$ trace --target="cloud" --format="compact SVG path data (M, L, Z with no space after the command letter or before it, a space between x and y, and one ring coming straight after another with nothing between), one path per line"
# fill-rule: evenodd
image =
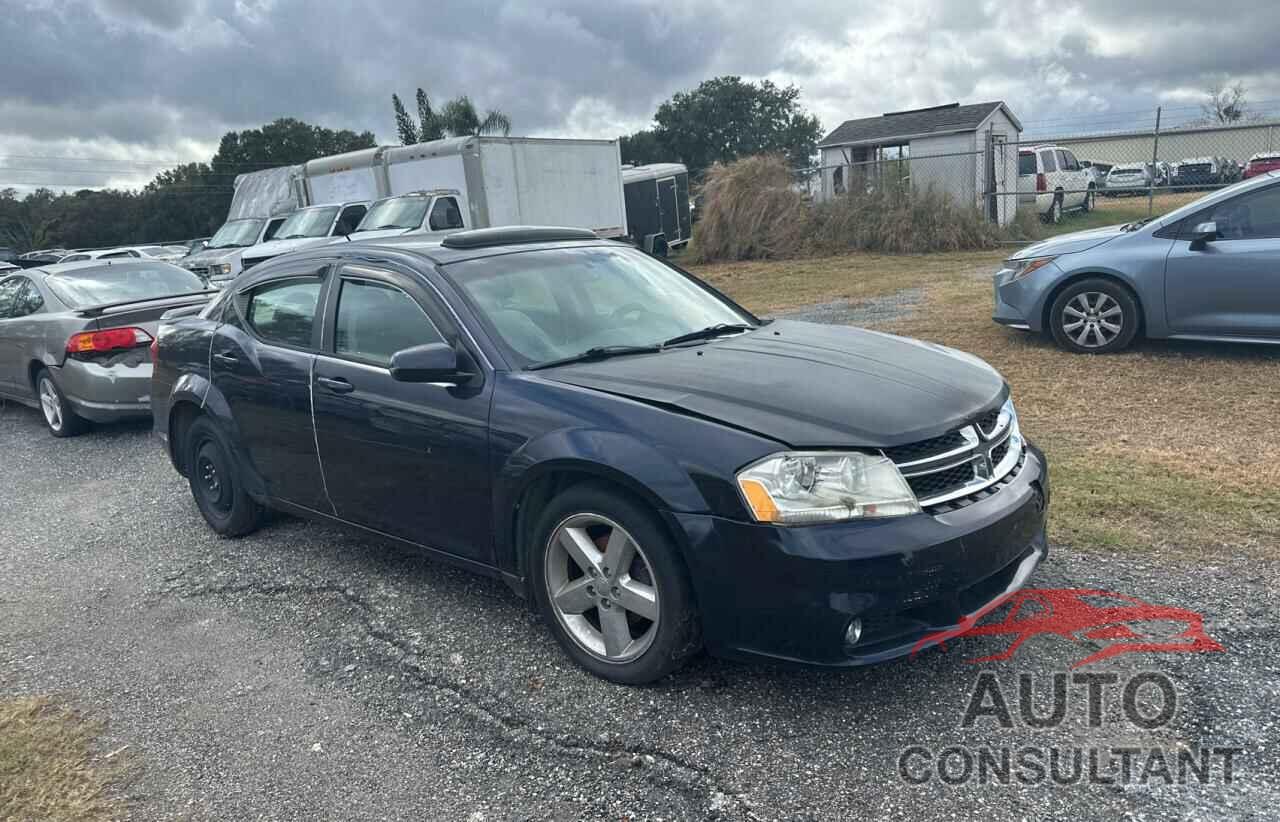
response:
M657 103L714 75L730 73L800 85L803 103L831 130L844 119L959 100L1005 99L1024 122L1116 123L1161 104L1193 112L1206 86L1220 78L1244 79L1255 102L1280 100L1280 50L1274 49L1274 32L1280 29L1280 3L1219 1L1207 26L1202 4L1175 0L1074 0L987 0L979 4L938 0L792 0L786 4L728 0L467 0L368 5L330 0L28 0L10 5L0 23L6 69L0 77L0 154L80 151L82 155L204 160L221 133L291 116L333 127L373 130L383 142L395 141L390 93L409 98L421 84L436 102L465 92L482 108L499 108L511 115L517 134L609 137L647 124ZM68 170L52 163L49 183Z

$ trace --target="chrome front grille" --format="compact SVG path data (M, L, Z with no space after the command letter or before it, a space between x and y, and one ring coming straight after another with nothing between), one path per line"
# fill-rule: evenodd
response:
M996 490L1016 473L1023 457L1023 442L1011 404L979 416L971 423L945 435L916 443L884 449L884 454L896 464L924 509L930 513L940 513L957 508L981 498L980 492L995 486Z

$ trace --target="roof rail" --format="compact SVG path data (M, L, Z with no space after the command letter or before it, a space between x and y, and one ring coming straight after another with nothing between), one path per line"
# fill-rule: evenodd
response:
M564 227L542 226L506 226L501 227L467 230L448 235L441 241L444 247L454 249L473 249L505 245L560 241L593 240L600 239L595 233L587 229Z

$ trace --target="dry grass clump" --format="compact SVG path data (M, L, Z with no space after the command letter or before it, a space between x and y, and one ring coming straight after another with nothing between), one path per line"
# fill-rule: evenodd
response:
M855 191L827 202L811 204L792 187L793 177L782 158L774 156L755 156L710 168L702 187L702 216L695 230L693 258L701 262L791 258L859 251L893 254L957 251L994 248L1007 234L986 220L977 209L959 205L945 191L912 189L909 184L885 184L871 191Z
M120 817L122 809L118 801L107 795L107 784L120 771L114 762L94 761L92 747L100 727L72 711L44 697L27 697L0 701L0 820L106 820Z

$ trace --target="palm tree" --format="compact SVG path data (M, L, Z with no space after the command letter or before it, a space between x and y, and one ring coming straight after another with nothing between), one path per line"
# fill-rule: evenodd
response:
M510 118L505 114L496 110L488 110L482 120L474 105L468 96L464 95L445 103L438 115L443 130L452 136L476 136L497 134L508 135L511 128Z
M433 110L423 88L418 88L416 98L418 113L418 122L409 114L398 96L393 93L392 98L398 133L404 145L438 139L445 137L476 136L498 134L506 136L510 133L511 121L508 115L498 110L488 110L482 119L468 96L464 95L445 103L438 112Z

